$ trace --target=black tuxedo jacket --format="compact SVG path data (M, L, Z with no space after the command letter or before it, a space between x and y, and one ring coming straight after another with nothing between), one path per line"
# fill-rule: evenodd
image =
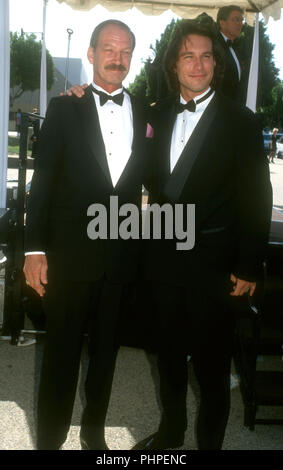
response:
M224 95L245 105L247 95L248 77L247 71L244 62L235 44L234 50L239 61L241 69L241 78L239 81L238 69L229 47L227 45L225 40L219 31L218 38L217 36L219 45L222 49L223 53L225 67L224 68L224 72L222 82L219 89Z
M110 280L128 281L133 279L136 273L138 252L140 244L140 240L116 240L102 239L92 240L87 237L87 225L93 217L87 217L88 207L94 203L100 203L109 209L109 196L118 196L119 206L129 202L140 208L142 180L145 158L144 151L145 147L146 123L144 106L132 98L133 124L134 132L131 156L116 186L113 188L107 162L104 144L95 103L90 87L88 87L83 98L69 97L65 96L52 99L48 108L47 115L40 132L38 156L35 162L35 168L28 202L25 244L25 251L45 251L47 255L49 279L59 279L84 281L95 280L105 274Z
M240 278L251 281L258 279L261 273L270 224L272 200L268 163L265 157L261 131L252 112L220 94L215 93L185 147L172 173L169 170L171 137L176 115L173 100L169 99L156 107L151 118L154 128L154 170L151 181L150 203L195 205L195 245L193 249L185 251L176 251L176 240L165 239L145 241L143 261L143 273L147 279L165 281L180 284L187 283L195 278L198 272L200 277L208 276L214 280L218 275L229 275L233 273Z

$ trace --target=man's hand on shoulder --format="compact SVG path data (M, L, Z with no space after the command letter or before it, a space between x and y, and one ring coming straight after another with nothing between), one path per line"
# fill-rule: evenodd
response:
M248 292L251 297L253 295L256 287L256 282L251 282L237 278L234 274L231 274L230 278L233 284L233 290L230 295L233 296L241 296Z
M60 97L61 96L67 95L70 96L74 95L80 98L85 95L84 89L88 87L88 84L86 84L80 85L76 84L65 91L67 92L65 93L60 93Z
M42 298L45 293L45 286L48 282L47 277L47 271L48 269L46 256L42 254L32 254L30 255L26 255L25 260L24 266L23 270L25 275L27 285L34 289Z

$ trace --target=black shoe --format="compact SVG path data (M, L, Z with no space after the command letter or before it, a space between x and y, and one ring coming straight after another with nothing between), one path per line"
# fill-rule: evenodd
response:
M62 440L60 443L48 442L44 441L46 442L38 442L37 445L36 449L39 450L62 450L62 449L64 442L64 440L62 444Z
M131 450L158 450L173 449L178 448L182 446L184 442L184 436L179 438L173 437L166 437L157 432L149 436L135 445Z
M101 439L94 442L90 442L81 437L80 440L82 450L110 450L107 445L104 439Z

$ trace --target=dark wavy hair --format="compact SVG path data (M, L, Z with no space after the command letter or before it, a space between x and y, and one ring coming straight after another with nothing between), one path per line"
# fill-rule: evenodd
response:
M241 7L234 5L228 5L230 6L225 6L220 8L217 15L217 25L220 26L220 20L227 20L229 16L233 11L237 11L241 13L243 16L244 12L243 9Z
M223 51L218 42L215 29L211 24L203 24L196 20L183 19L177 24L166 52L164 58L163 66L165 74L170 90L174 93L179 93L180 89L178 78L175 69L176 63L178 59L180 49L186 37L191 34L208 37L212 43L212 51L216 64L212 81L210 85L213 89L217 89L221 82L224 71L224 60Z
M105 29L107 26L112 25L117 26L123 29L128 33L131 38L132 42L132 51L134 50L136 41L134 33L131 30L126 24L118 20L112 19L103 22L98 25L94 30L91 37L90 41L90 45L94 50L96 47L98 42L99 36L103 29Z

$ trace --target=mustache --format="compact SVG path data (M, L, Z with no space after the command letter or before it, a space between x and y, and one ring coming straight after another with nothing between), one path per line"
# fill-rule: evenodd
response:
M113 70L122 71L126 71L126 67L121 64L116 64L112 63L114 64L110 64L106 66L105 67L106 70Z

